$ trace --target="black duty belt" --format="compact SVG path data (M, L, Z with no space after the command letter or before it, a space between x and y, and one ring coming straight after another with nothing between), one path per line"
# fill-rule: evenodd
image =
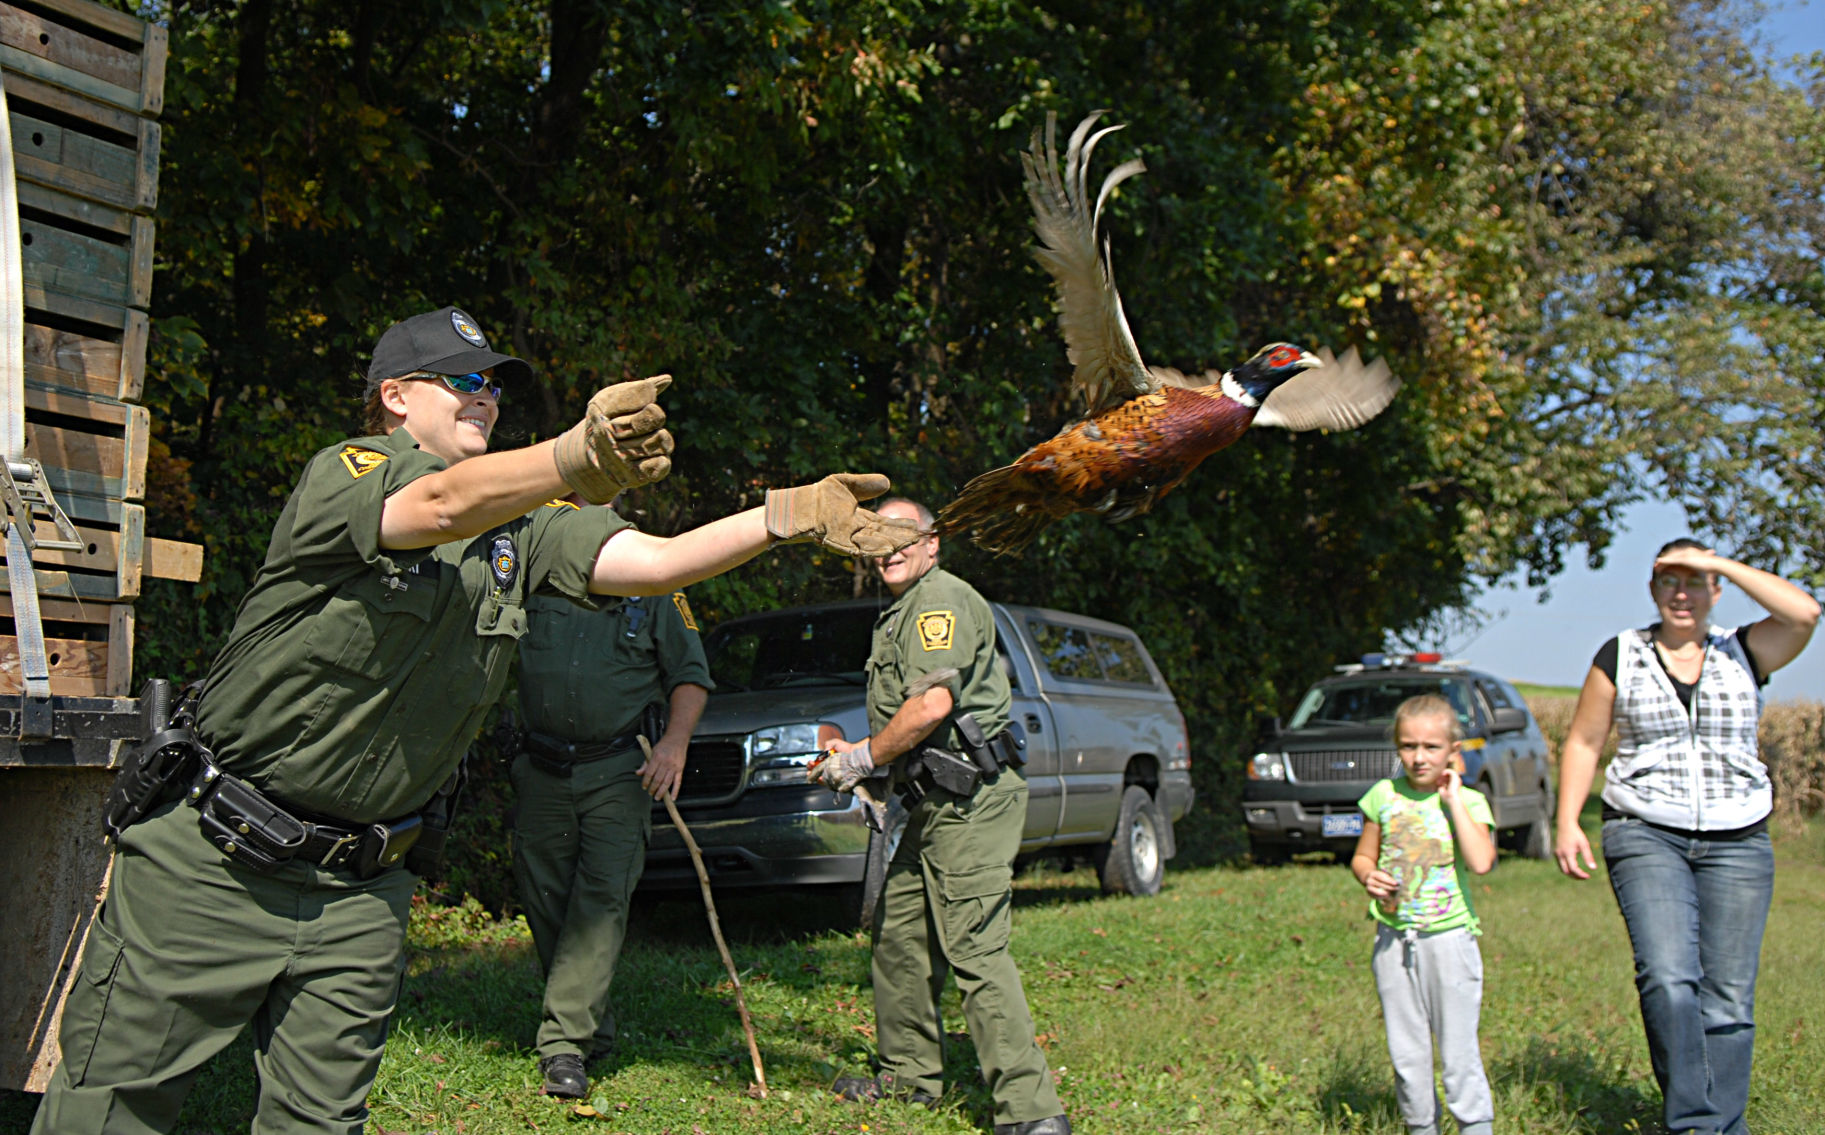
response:
M636 745L639 733L631 732L614 737L602 742L575 742L529 730L525 735L524 750L532 764L549 775L567 777L572 775L572 766L608 757L625 751Z
M228 774L206 761L185 792L185 801L199 811L202 832L216 848L236 862L263 872L273 872L288 861L301 860L328 869L350 871L366 879L399 864L418 838L423 825L417 813L395 821L363 825L308 817L288 808L245 781Z

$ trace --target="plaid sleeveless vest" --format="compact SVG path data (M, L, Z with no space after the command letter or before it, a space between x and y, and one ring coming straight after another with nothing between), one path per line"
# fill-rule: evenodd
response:
M1758 757L1757 728L1764 697L1752 674L1738 634L1709 627L1702 666L1689 710L1681 704L1671 681L1656 658L1650 630L1628 630L1619 635L1614 715L1619 751L1607 770L1602 798L1614 808L1647 821L1687 830L1714 831L1743 827L1767 816L1773 805L1768 771Z

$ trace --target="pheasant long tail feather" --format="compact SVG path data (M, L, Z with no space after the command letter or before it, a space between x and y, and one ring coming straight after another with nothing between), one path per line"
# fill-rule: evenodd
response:
M1021 156L1040 243L1035 256L1055 280L1060 325L1074 369L1073 386L1085 399L1087 413L1092 416L1137 394L1155 389L1128 326L1115 285L1106 240L1099 249L1096 231L1102 209L1115 187L1146 168L1138 158L1122 164L1108 174L1093 201L1088 190L1088 168L1096 143L1121 125L1091 131L1103 111L1096 111L1081 122L1071 136L1061 168L1056 150L1056 117L1049 114L1044 134L1035 131L1030 152Z
M942 509L935 525L939 536L967 534L981 547L996 554L1011 555L1023 550L1046 526L1078 509L1074 504L1052 497L1044 480L1018 465L1009 465L980 474L968 483L957 497Z

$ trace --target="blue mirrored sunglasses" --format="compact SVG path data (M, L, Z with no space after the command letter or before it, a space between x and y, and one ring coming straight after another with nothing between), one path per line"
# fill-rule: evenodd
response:
M436 374L429 372L417 372L403 377L411 379L440 379L451 391L464 395L471 395L485 390L497 401L501 400L502 386L480 373L472 373L457 375Z

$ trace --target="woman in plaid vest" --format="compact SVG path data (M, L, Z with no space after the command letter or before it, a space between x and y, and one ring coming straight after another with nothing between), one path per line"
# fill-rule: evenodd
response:
M1772 893L1773 861L1766 823L1773 804L1770 783L1756 744L1766 676L1795 659L1807 644L1820 617L1820 603L1787 580L1721 556L1688 538L1664 545L1655 558L1649 589L1660 619L1648 627L1623 632L1602 645L1584 682L1561 756L1556 858L1564 874L1583 880L1595 866L1591 846L1578 824L1610 726L1617 726L1617 754L1605 773L1601 843L1609 876L1631 938L1642 1015L1669 1132L1744 1135L1753 1042L1753 997L1761 940ZM1753 624L1725 631L1708 621L1726 578L1770 613Z

